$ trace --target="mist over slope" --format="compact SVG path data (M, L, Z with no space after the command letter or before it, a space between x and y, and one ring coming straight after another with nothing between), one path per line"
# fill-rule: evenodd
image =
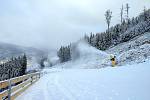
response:
M111 66L110 55L112 54L116 56L117 66L122 66L122 65L138 63L144 62L149 59L150 59L150 32L147 32L139 36L134 38L131 40L127 42L122 43L110 48L109 49L105 51L101 51L92 46L91 46L85 42L81 41L75 42L77 43L72 44L71 51L71 61L70 61L63 63L59 64L53 67L60 67L61 65L61 68L100 68L104 67Z
M61 63L53 67L62 68L100 68L106 66L110 66L109 55L110 57L110 55L93 47L88 44L87 43L82 41L78 41L78 42L73 44L71 52L72 60L64 63Z
M95 48L91 46L85 42L83 41L79 41L78 43L74 44L72 50L71 55L72 53L72 59L75 60L73 59L85 58L89 58L89 57L93 58L98 57L100 59L102 59L106 57L107 55L108 57L108 54Z
M12 57L13 56L20 55L18 54L23 54L23 52L20 47L15 45L5 43L1 43L0 41L0 60Z
M12 44L4 43L0 42L0 57L1 61L3 59L9 58L13 56L18 56L24 54L24 53L28 55L29 56L40 56L44 55L45 52L41 50L35 48L29 47L25 47Z
M24 54L26 54L28 59L28 66L27 70L31 70L39 68L39 64L38 64L40 59L43 57L47 56L47 52L34 48L30 47L25 47L12 44L4 43L0 42L0 60L2 61L6 61L10 59L11 57L15 57L20 56Z

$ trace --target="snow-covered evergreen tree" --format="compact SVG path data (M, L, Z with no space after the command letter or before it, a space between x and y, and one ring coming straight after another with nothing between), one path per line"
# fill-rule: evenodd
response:
M138 16L139 17L134 17L130 19L128 17L128 20L123 20L121 24L118 24L110 28L108 28L110 29L105 31L107 32L98 33L95 35L91 33L89 37L84 38L84 40L88 42L91 45L101 50L105 50L112 46L114 46L120 43L128 41L132 39L137 36L149 31L150 31L150 9L146 10L146 9L143 10L145 11Z
M16 57L17 58L12 57L9 61L5 63L0 65L0 77L1 75L0 80L1 81L2 80L6 80L6 79L15 77L23 75L26 73L27 64L27 60L26 55L22 55L24 56Z
M57 53L58 56L60 60L60 62L65 62L71 60L71 48L70 50L71 45L65 47L63 46L61 47Z
M147 10L146 7L144 10L139 16L131 18L130 20L129 15L126 16L128 16L127 19L129 20L126 20L122 18L122 22L120 24L116 24L115 26L110 27L111 15L112 14L110 10L107 11L105 15L106 17L106 21L108 25L108 29L104 32L98 33L96 34L90 33L90 36L85 35L83 39L92 46L93 46L100 50L105 50L120 43L126 42L134 38L135 37L145 33L146 32L150 31L150 9ZM74 46L62 46L59 50L57 54L60 59L60 62L64 62L70 60L71 60L71 51L73 51ZM127 12L126 10L127 14L129 10L129 6L127 4L126 6L128 10Z

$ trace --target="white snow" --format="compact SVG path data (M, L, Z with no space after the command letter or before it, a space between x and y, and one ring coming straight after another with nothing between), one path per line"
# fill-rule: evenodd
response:
M107 50L107 53L96 49L93 47L81 42L74 44L72 48L72 60L68 62L61 64L57 64L51 69L44 69L43 72L46 73L39 81L34 84L15 100L150 100L150 59L149 61L150 55L150 33L145 33L143 36L137 37L131 41L117 45L117 46ZM116 54L117 58L118 65L124 65L122 66L110 67L110 54ZM134 65L127 65L132 64Z
M150 59L150 32L147 32L145 33L140 36L136 37L130 41L123 43L120 44L116 46L111 48L108 50L106 50L106 52L112 54L116 55L117 59L119 65L132 64L136 63L134 62L139 63L143 62L147 59Z
M122 66L123 67L110 67L99 69L45 69L44 72L48 73L42 77L39 81L34 84L16 99L17 100L150 100L150 70L150 61L146 61L146 62L138 64Z
M141 46L140 46L137 48L129 50L119 55L118 58L119 65L124 64L130 64L143 62L147 59L150 59L150 44L145 44Z

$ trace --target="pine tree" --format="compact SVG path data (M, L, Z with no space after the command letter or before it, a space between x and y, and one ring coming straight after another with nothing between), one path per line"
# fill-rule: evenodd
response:
M24 54L22 58L23 63L22 64L22 74L23 76L26 72L27 66L27 58L25 54Z
M2 77L1 76L0 80L5 80L6 79L15 77L20 76L25 74L27 66L27 59L25 54L24 56L18 57L11 57L9 61L5 63L0 65L0 70L1 68L0 74Z
M57 53L58 56L60 60L60 62L65 62L71 60L71 47L70 49L71 45L68 46L64 47L65 46L61 46L61 47Z

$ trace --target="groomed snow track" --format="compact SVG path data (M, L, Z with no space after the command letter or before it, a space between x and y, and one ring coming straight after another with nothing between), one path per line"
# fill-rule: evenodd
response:
M45 73L46 71L48 73L45 75L37 82L17 98L16 100L150 100L150 94L149 96L150 90L150 80L149 82L150 74L150 66L149 68L150 63L148 60L147 62L139 64L123 66L121 67L110 67L99 69L45 69Z

